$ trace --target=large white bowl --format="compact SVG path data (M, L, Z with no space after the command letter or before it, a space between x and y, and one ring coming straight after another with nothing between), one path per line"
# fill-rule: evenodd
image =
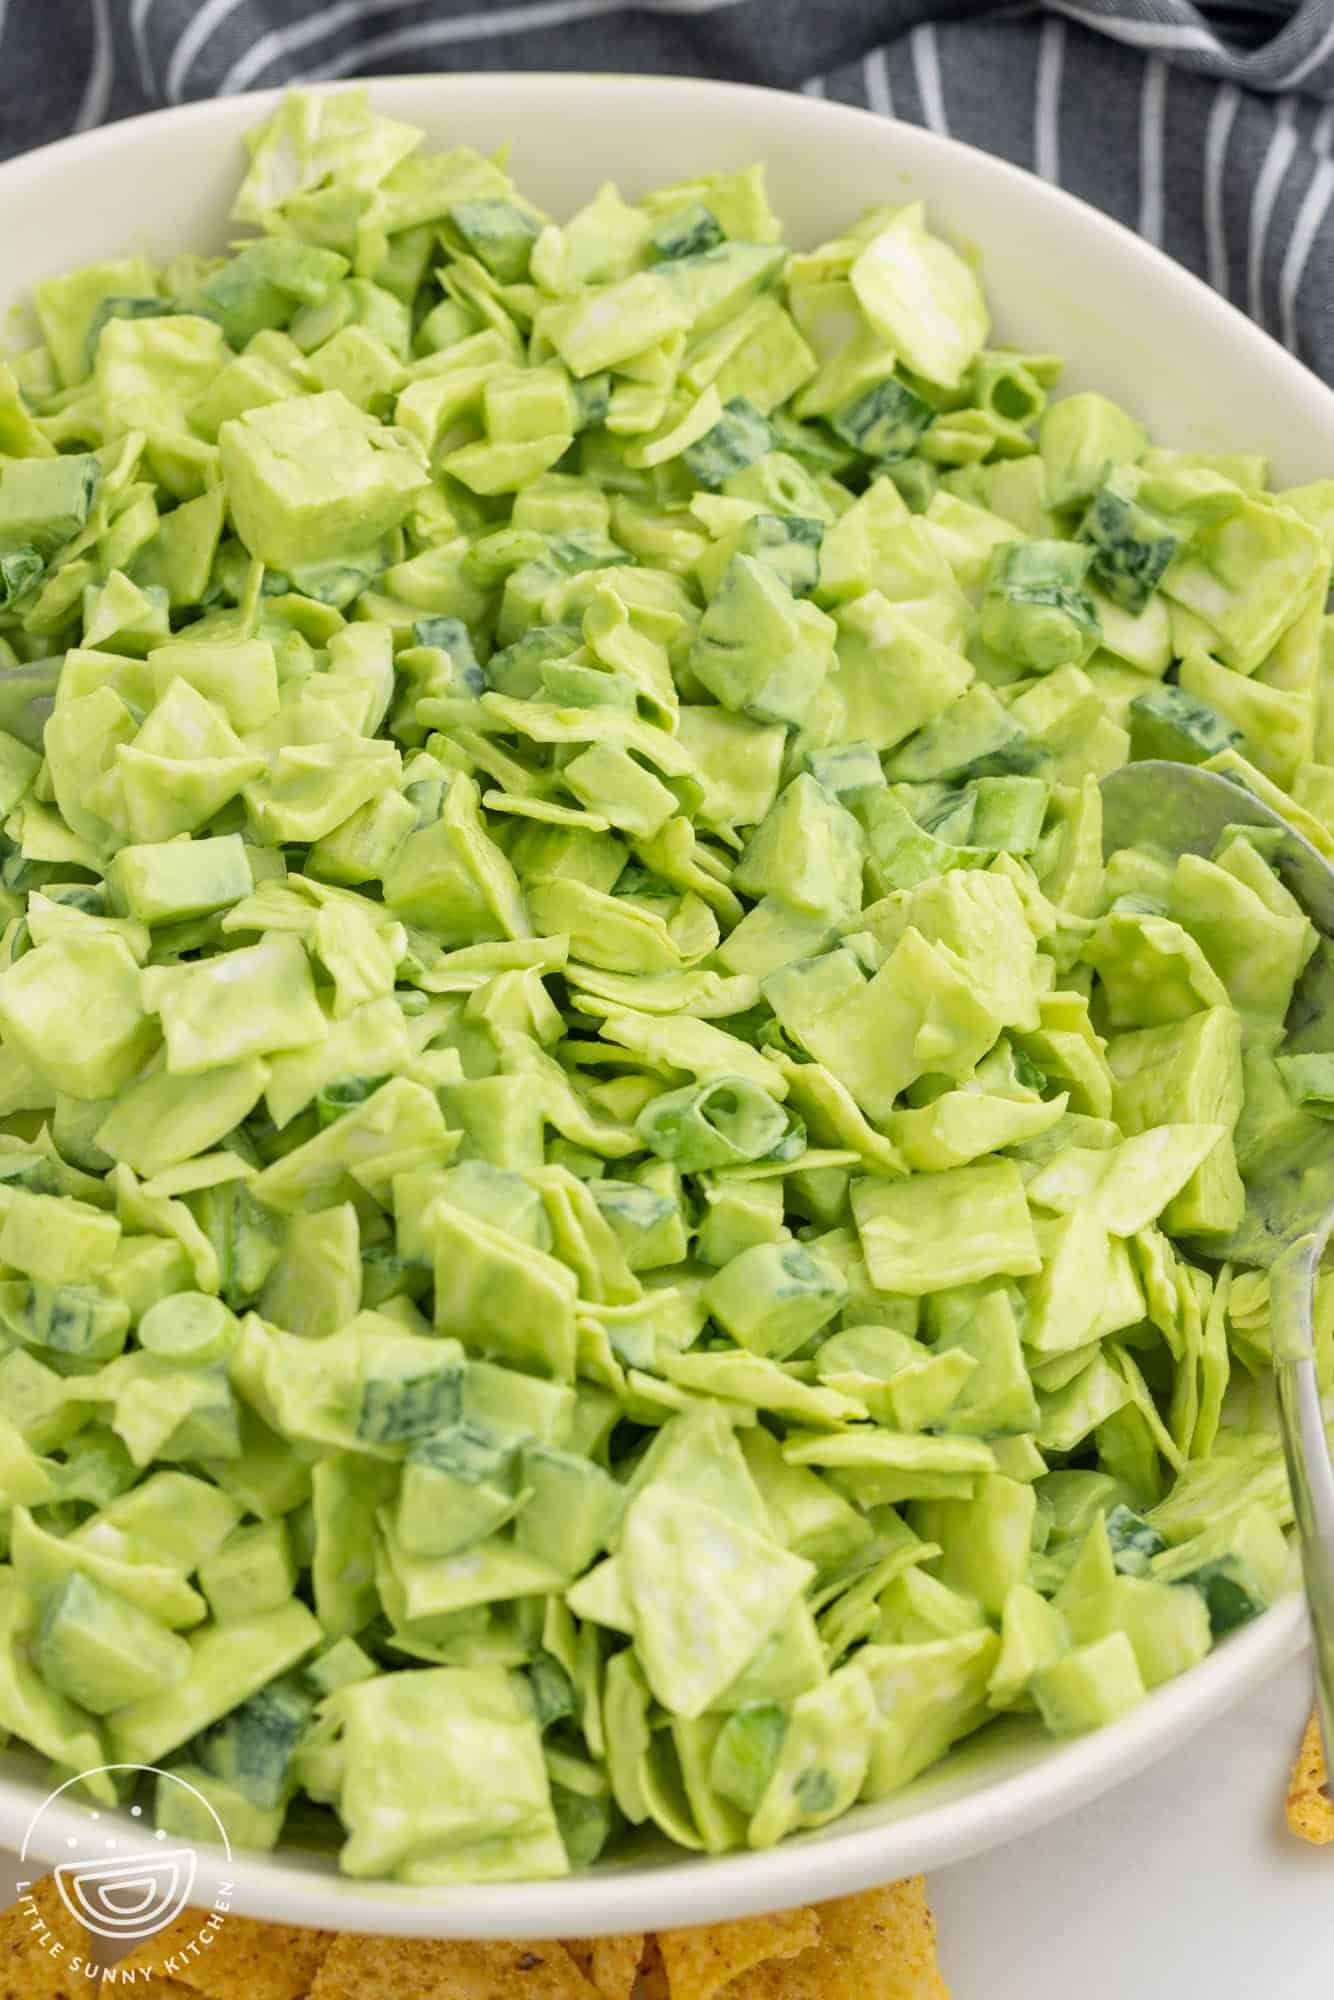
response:
M763 158L789 240L804 246L830 235L869 204L924 198L934 224L958 243L977 246L1000 340L1068 357L1068 386L1096 386L1134 409L1163 441L1187 447L1267 450L1283 484L1309 480L1334 471L1334 396L1288 354L1170 260L1073 198L968 147L863 112L793 95L704 81L573 75L483 75L375 81L372 100L383 110L422 125L435 146L467 142L487 151L507 140L518 183L557 216L581 203L608 177L631 194L705 168L735 168ZM1293 1596L1222 1644L1200 1667L1160 1689L1124 1721L1089 1737L1057 1744L1023 1723L998 1724L897 1796L774 1851L707 1859L648 1852L641 1859L560 1882L418 1890L339 1877L331 1862L292 1849L272 1856L200 1857L196 1901L221 1880L232 1883L232 1908L269 1919L371 1931L464 1936L556 1936L668 1927L729 1918L848 1892L969 1856L1031 1830L1132 1776L1272 1674L1303 1643L1304 1607ZM227 213L242 163L240 133L274 106L275 92L155 113L51 146L0 168L0 212L5 218L0 308L16 304L35 280L111 254L221 248L230 236ZM48 1786L35 1760L9 1756L0 1779L0 1842L19 1849ZM83 1814L46 1812L30 1860L58 1861Z

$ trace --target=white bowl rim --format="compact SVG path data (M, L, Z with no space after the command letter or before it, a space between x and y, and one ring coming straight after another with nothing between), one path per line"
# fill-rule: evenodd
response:
M1281 366L1294 393L1328 400L1334 392L1286 347L1197 275L1113 217L1038 174L949 135L811 93L715 78L580 70L516 71L400 72L385 76L347 76L165 106L70 134L0 162L0 192L76 155L93 165L100 154L120 152L141 133L233 124L238 104L247 107L247 122L259 123L293 88L322 95L363 88L384 103L428 88L445 98L500 87L560 97L596 87L660 98L663 94L720 102L776 101L783 105L785 114L808 118L812 124L849 120L874 129L892 124L926 160L968 160L992 177L1079 219L1081 227L1139 261L1147 260L1163 282L1228 320L1233 338L1256 351L1270 368Z
M582 1937L720 1922L846 1895L961 1860L1018 1839L1133 1778L1278 1673L1307 1643L1305 1602L1293 1594L1231 1637L1186 1674L1164 1684L1121 1721L1052 1749L1018 1774L981 1784L976 1792L884 1824L844 1824L758 1852L668 1858L545 1881L421 1888L347 1878L292 1847L274 1857L199 1848L191 1902L201 1905L220 1894L238 1914L352 1932L470 1938ZM0 1776L0 1840L19 1849L45 1796L40 1785ZM66 1856L66 1837L87 1830L83 1810L63 1805L48 1808L29 1850L33 1859L52 1864ZM103 1825L137 1831L128 1816L102 1813Z
M426 1889L336 1875L297 1848L272 1856L199 1852L194 1900L224 1892L237 1913L349 1931L445 1937L574 1937L715 1922L837 1896L972 1856L1028 1833L1134 1776L1277 1673L1306 1644L1306 1605L1294 1594L1230 1637L1195 1668L1156 1689L1141 1706L1112 1726L1053 1748L1031 1766L960 1797L874 1826L861 1808L853 1820L765 1851L668 1859L543 1882L472 1884ZM1327 425L1334 405L1329 389L1291 353L1193 274L1120 223L1032 173L953 138L892 121L924 162L961 163L1078 222L1093 253L1100 245L1220 323L1219 333ZM813 143L832 120L880 129L887 122L868 110L809 95L714 79L575 71L484 71L342 78L302 86L323 92L363 87L387 110L429 88L442 102L490 89L570 100L594 87L660 100L664 94L723 105L778 100L786 117L809 121ZM28 193L48 169L76 158L92 171L100 159L133 150L137 137L181 130L206 141L212 129L259 121L287 92L277 88L155 110L51 142L0 164L0 209ZM0 1839L18 1849L45 1794L38 1784L0 1774ZM83 1817L77 1809L58 1807L46 1813L32 1859L54 1863Z

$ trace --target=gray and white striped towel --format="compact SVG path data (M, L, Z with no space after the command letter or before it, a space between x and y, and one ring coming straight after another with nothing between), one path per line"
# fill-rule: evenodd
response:
M424 69L598 69L719 76L797 88L945 131L1034 170L1107 210L1206 278L1334 383L1334 0L1046 0L1046 5L991 6L968 0L484 0L0 0L0 155L153 106L286 83Z

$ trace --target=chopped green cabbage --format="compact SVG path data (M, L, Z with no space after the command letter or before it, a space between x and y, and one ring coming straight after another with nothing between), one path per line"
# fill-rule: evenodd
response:
M224 1805L235 1841L274 1845L291 1807L326 1818L348 1872L424 1884L561 1875L648 1821L685 1848L763 1846L899 1787L1000 1711L1033 1711L1055 1733L1110 1721L1279 1590L1290 1505L1278 1446L1245 1386L1269 1361L1267 1280L1227 1263L1248 1170L1329 1148L1330 1056L1282 1049L1286 1015L1317 941L1258 833L1236 827L1212 857L1102 848L1099 779L1135 755L1212 762L1334 852L1334 688L1327 491L1267 492L1262 464L1155 449L1135 418L1094 393L1050 399L1060 364L993 348L978 279L914 207L879 207L818 248L788 249L756 167L550 218L468 147L437 155L353 92L290 95L253 135L235 220L260 232L228 256L109 262L37 288L43 344L0 382L0 663L55 701L43 734L0 734L0 1509L0 1728L68 1769L131 1759L182 1768ZM1320 1291L1321 1372L1334 1381L1334 1288Z

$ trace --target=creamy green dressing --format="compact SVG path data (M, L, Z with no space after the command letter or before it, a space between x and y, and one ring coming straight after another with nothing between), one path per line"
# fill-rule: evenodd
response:
M1228 1263L1252 1172L1286 1146L1297 1174L1325 1174L1334 1061L1283 1037L1317 934L1278 873L1271 829L1229 823L1198 853L1146 819L1105 848L1100 780L1140 757L1210 763L1334 852L1334 689L1327 617L1334 482L1272 492L1262 459L1173 451L1097 392L1059 395L1060 360L995 345L977 277L913 205L876 207L818 248L790 249L756 166L548 217L493 158L427 146L356 93L290 95L251 137L232 254L116 258L36 287L42 341L0 373L0 1185L0 1726L67 1772L137 1761L186 1775L244 1848L325 1830L349 1872L419 1884L556 1876L614 1854L640 1825L688 1848L763 1847L896 1790L998 1715L1028 1713L1058 1735L1113 1721L1283 1588L1290 1502L1266 1403L1267 1282ZM198 1838L164 1786L159 1824Z

